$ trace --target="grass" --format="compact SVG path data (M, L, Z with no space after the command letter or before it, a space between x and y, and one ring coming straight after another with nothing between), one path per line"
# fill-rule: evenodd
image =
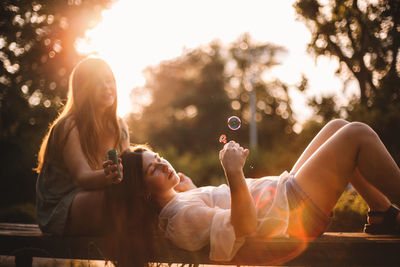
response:
M353 189L347 189L341 196L339 200L334 208L334 215L326 231L335 232L362 232L364 225L366 222L366 216L368 208L366 203L357 192Z

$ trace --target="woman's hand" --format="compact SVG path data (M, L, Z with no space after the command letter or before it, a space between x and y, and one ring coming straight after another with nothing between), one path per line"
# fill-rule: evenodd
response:
M178 175L180 179L180 182L176 185L174 189L178 192L184 192L193 189L197 188L193 183L191 179L187 176L182 173L179 172Z
M237 143L231 140L229 143L225 144L223 149L220 151L219 156L221 163L224 169L225 173L231 193L231 222L235 230L236 237L246 236L251 234L256 230L257 224L256 211L254 203L247 186L243 172L243 168L247 157L249 153L249 150L242 147Z
M120 169L121 174L121 178L116 177L118 176L117 165L115 164L113 164L112 160L108 160L103 162L103 167L105 175L107 185L113 184L117 184L121 182L123 178L123 167L121 158L118 158L118 162Z
M242 172L246 159L249 154L249 150L242 147L237 143L233 141L231 141L226 144L225 144L223 148L220 152L219 154L219 158L226 174L232 174L240 172Z

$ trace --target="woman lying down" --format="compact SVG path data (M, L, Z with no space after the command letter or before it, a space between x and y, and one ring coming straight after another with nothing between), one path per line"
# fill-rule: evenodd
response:
M314 238L320 235L329 221L329 217L336 202L349 183L353 185L366 201L370 208L369 223L365 227L365 231L372 234L398 234L399 224L399 210L390 203L400 204L400 170L374 131L363 123L349 123L343 120L336 120L327 124L308 146L289 173L285 172L279 176L254 179L245 178L242 170L249 152L234 141L228 142L218 154L228 183L217 187L209 186L196 188L188 177L182 174L177 174L168 161L146 147L134 147L122 155L122 163L124 167L124 178L120 186L135 187L136 194L132 198L136 220L140 220L142 228L150 227L154 220L166 235L176 246L191 251L198 250L210 244L210 259L217 261L228 261L233 258L248 236L264 238L283 236L292 236L302 238ZM140 230L139 232L147 235L151 231ZM148 214L157 211L157 218Z

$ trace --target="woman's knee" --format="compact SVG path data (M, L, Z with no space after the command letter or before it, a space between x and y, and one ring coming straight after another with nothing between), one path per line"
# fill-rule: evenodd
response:
M337 130L348 124L349 124L349 122L343 119L334 119L330 121L326 124L326 126L334 129Z
M77 194L74 199L70 208L69 213L67 224L67 234L95 234L102 231L102 224L104 216L104 190L94 190L92 191L82 191Z
M349 122L343 119L333 119L327 123L323 129L323 131L329 133L329 135L332 135L339 130L348 124L349 124Z
M372 138L377 138L378 136L374 130L368 125L364 123L360 122L352 122L347 125L346 126L345 130L351 135L351 137L361 141L363 140Z

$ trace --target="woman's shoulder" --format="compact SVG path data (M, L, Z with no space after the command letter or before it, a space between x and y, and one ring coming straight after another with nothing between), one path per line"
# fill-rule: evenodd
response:
M118 123L120 128L124 130L127 130L128 128L128 126L126 122L122 117L118 117Z
M184 210L184 208L189 207L189 208L198 205L203 205L204 203L202 200L203 198L201 190L201 188L197 188L192 190L177 193L162 209L160 213L161 216L167 216L167 217L178 212L180 212Z
M120 132L120 138L119 149L120 151L124 151L128 149L130 145L130 135L128 126L126 122L120 117L118 117L118 121Z
M61 117L57 123L56 123L54 127L59 131L68 131L75 127L76 126L76 122L75 118L71 115L70 116L66 116L62 118Z
M123 117L117 116L118 123L121 124L125 124L126 125L125 119Z
M54 126L54 134L58 140L63 140L67 138L70 134L74 132L78 133L78 130L76 126L76 121L74 117L72 116L68 116L60 119Z

